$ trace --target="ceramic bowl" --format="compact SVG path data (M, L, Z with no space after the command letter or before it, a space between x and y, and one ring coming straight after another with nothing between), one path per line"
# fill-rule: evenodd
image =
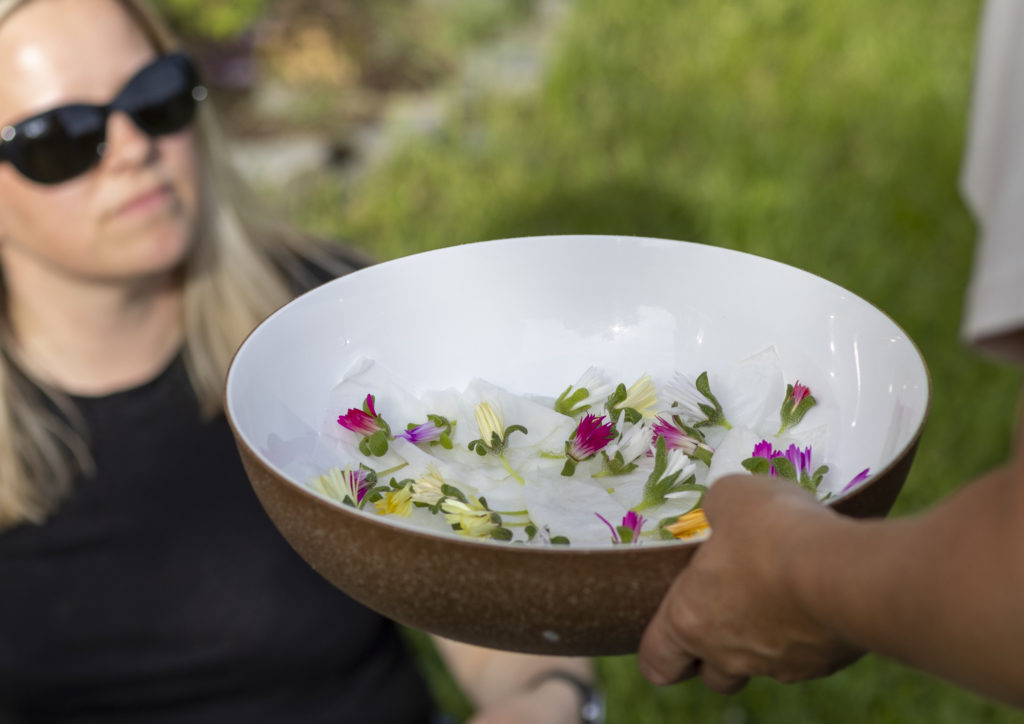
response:
M284 537L312 567L356 600L401 623L456 640L514 651L567 655L613 655L634 652L644 628L671 581L700 544L696 542L594 548L526 546L437 534L413 527L394 516L382 517L335 503L307 489L303 466L323 429L327 398L353 360L367 356L386 365L413 393L460 386L477 376L519 394L570 384L591 364L634 380L639 374L666 375L677 369L712 369L773 345L784 368L829 401L830 459L840 477L871 467L871 479L827 503L845 515L878 516L888 513L907 475L929 407L930 385L926 366L912 339L884 313L849 291L802 270L750 254L684 242L634 237L554 236L489 241L435 250L386 262L328 282L284 306L257 327L237 351L226 380L226 411L255 494Z

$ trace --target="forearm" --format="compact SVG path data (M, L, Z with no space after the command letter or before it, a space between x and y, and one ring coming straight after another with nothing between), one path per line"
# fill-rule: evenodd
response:
M1024 705L1024 615L1024 480L1019 462L986 475L926 513L903 519L864 522L838 518L819 519L797 536L790 549L795 561L795 593L808 614L852 645L880 653L951 680L983 694ZM799 556L800 547L813 546L814 555Z
M594 681L593 666L589 659L524 654L500 651L473 646L434 636L435 644L453 676L467 697L479 709L484 709L509 697L517 695L530 688L537 677L547 671L556 670L568 672L587 682ZM569 700L570 707L575 706L578 696L568 684L554 680L543 685L552 698Z

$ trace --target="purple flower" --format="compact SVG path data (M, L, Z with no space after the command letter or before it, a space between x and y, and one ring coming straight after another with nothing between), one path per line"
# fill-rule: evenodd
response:
M609 444L616 436L613 423L604 417L591 414L586 414L581 420L566 446L566 455L578 463L595 455Z
M594 514L611 530L613 543L638 543L640 532L646 522L645 517L631 510L626 513L623 517L621 523L618 527L613 526L608 520L598 513Z
M807 446L802 452L795 444L791 444L783 456L792 464L798 478L804 475L810 476L812 474L811 463L811 446Z
M774 450L772 444L766 440L763 440L756 444L752 453L752 457L763 458L770 461L778 457L784 457L783 452ZM777 477L778 472L773 464L768 473Z
M349 494L353 497L357 506L361 505L364 497L371 486L371 481L366 470L361 469L355 470L348 470L343 471L343 477L347 486Z
M431 421L413 427L398 433L395 437L404 439L414 444L426 443L440 440L445 430Z
M370 436L385 428L375 410L373 396L369 394L365 398L363 409L350 408L347 413L338 417L338 423L343 427L364 436Z
M870 475L870 468L866 468L852 478L850 482L842 489L841 493L844 493L865 481Z
M792 443L784 452L775 449L766 439L756 444L751 457L743 461L743 466L752 472L784 478L793 481L815 494L822 480L830 469L826 464L812 470L812 449L809 445L802 450ZM768 461L767 470L763 461Z

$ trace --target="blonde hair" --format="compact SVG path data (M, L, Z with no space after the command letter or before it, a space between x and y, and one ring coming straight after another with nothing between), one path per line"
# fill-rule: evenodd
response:
M202 194L196 241L183 267L184 342L182 355L203 414L211 418L222 411L223 380L235 349L254 326L293 296L292 285L302 279L303 259L314 259L338 274L345 269L322 246L268 218L233 172L212 108L201 104L194 124L201 162L199 182ZM0 283L0 477L0 530L25 522L42 522L69 490L76 474L93 470L83 426L67 396L38 382L19 364L7 318L6 292ZM117 0L160 53L179 47L177 39L147 0ZM21 6L40 0L0 0L0 24Z

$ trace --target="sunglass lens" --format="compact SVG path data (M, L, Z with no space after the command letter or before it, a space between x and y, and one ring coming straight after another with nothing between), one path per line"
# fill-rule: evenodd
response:
M165 56L139 73L120 96L116 106L130 115L141 129L152 135L170 134L181 130L192 120L196 107L196 101L192 94L196 81L195 74L186 60L180 55Z
M101 110L91 106L66 106L28 121L19 130L18 140L12 149L13 161L16 167L29 178L42 183L58 183L80 174L96 162L100 153L100 145L104 138L106 117Z

